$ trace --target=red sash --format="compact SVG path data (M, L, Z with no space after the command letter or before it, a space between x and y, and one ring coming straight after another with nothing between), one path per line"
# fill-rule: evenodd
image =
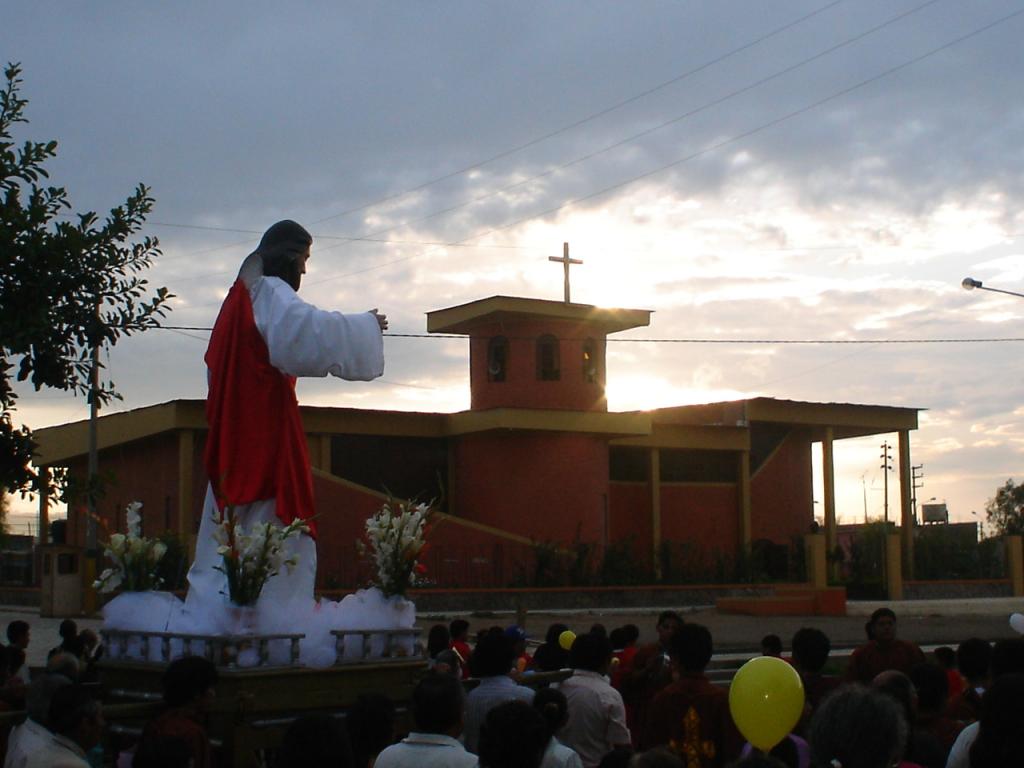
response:
M241 280L236 280L224 302L214 327L205 359L210 374L206 413L209 429L204 458L206 469L221 508L227 505L241 505L272 498L276 499L276 514L285 525L300 517L308 521L311 535L315 538L313 491L307 444L294 391L295 379L282 373L271 364L268 349L255 324L250 295Z

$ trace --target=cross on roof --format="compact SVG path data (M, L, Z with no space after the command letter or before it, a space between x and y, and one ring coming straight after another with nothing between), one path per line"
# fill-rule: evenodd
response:
M564 303L570 304L570 279L569 272L571 264L583 264L582 260L569 258L569 245L567 241L563 245L563 257L548 257L549 261L562 263L564 268Z

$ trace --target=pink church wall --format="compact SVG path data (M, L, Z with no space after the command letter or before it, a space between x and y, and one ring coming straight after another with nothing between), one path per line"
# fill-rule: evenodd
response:
M454 442L455 486L452 501L457 515L540 541L571 542L578 536L584 541L599 543L604 541L608 483L608 450L603 438L584 435L552 433L503 432L464 436Z
M790 544L793 536L807 533L813 517L812 504L812 462L806 436L794 430L783 442L754 476L751 483L752 513L751 518L752 540L767 539L779 544Z

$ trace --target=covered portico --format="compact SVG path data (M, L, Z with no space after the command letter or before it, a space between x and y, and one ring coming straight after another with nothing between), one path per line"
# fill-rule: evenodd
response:
M906 573L913 573L913 513L911 503L910 431L918 427L918 409L842 403L820 403L762 398L660 409L651 412L652 428L648 435L615 439L611 445L647 451L647 480L652 560L656 570L666 527L665 518L673 512L664 497L674 484L663 475L667 455L676 452L700 453L706 456L720 456L713 476L689 478L688 493L708 493L711 485L718 499L731 499L728 510L705 502L702 511L713 519L716 530L735 530L735 545L740 552L750 552L762 519L787 509L793 533L805 533L813 515L810 445L821 443L823 484L823 525L827 549L834 552L837 542L834 445L837 440L896 433L898 437L898 466L900 485L900 532ZM781 495L780 485L795 486ZM699 533L688 523L691 534Z

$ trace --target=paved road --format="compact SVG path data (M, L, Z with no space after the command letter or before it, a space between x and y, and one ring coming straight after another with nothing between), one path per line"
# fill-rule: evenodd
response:
M850 602L847 617L753 617L720 614L712 607L689 610L684 618L706 625L712 631L717 652L752 651L757 649L761 637L769 633L779 634L788 650L789 640L797 629L803 626L816 626L830 636L834 648L854 647L863 641L866 617L877 607L888 605L897 613L899 636L923 645L955 644L968 637L977 636L992 640L1017 636L1007 623L1011 612L1024 612L1024 598L991 598L987 599L883 602ZM626 623L636 623L641 629L641 643L654 640L654 624L659 609L630 610L535 612L527 614L526 625L531 638L542 639L546 628L556 620L569 624L576 632L585 631L597 621L610 629ZM28 620L32 627L32 639L28 653L29 666L43 666L49 649L59 644L58 630L60 619L40 618L37 610L0 606L0 628L15 619ZM506 626L516 619L509 613L468 613L458 614L469 619L473 630L492 625ZM437 622L447 623L456 614L428 614L420 617L419 624L425 629ZM80 628L102 626L99 619L84 618L76 620Z

